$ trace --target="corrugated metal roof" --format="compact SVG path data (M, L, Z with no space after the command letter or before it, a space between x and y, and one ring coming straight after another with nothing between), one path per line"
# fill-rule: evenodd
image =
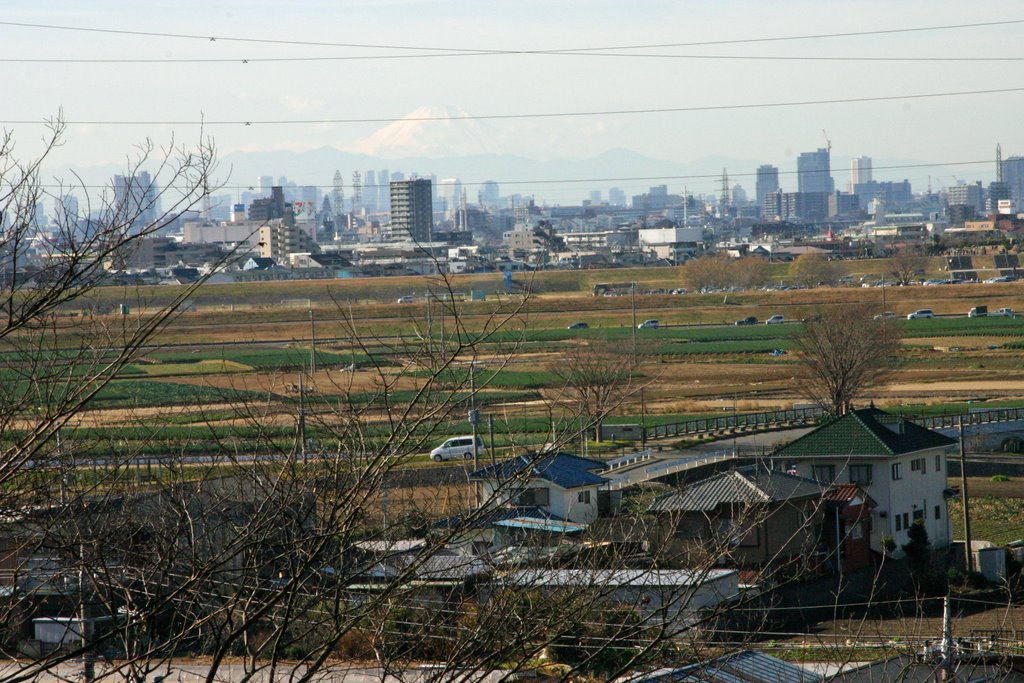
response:
M585 486L600 485L606 483L607 479L594 473L593 469L604 469L604 462L559 452L542 456L519 456L478 470L470 474L470 479L507 480L526 473L531 478L539 478L567 489Z
M570 585L582 587L591 586L606 588L629 586L695 586L713 582L734 575L738 576L737 571L730 569L711 569L704 571L681 570L631 569L551 569L532 568L513 571L503 577L500 581L515 585L538 586L561 586Z
M816 683L822 680L821 676L784 661L759 652L747 650L735 654L669 671L661 671L639 679L631 679L631 683Z
M797 499L822 496L826 489L815 481L776 470L770 470L760 466L749 466L722 473L694 483L681 491L669 493L656 498L648 508L648 512L679 512L694 511L709 512L724 504L765 504Z
M873 408L853 410L830 421L777 450L776 455L781 457L862 456L893 456L925 449L953 445L955 441L937 432L930 430L902 417Z
M515 517L508 519L502 520L495 522L495 526L560 533L577 533L587 530L587 525L555 520L542 519L531 517Z

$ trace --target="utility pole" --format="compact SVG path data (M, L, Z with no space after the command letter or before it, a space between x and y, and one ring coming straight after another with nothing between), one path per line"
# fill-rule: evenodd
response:
M314 378L316 370L316 357L315 355L316 347L315 324L314 313L311 308L309 312L311 331L311 348L310 357L311 381Z
M79 544L80 560L79 574L78 578L79 582L78 590L79 596L79 623L82 652L82 680L86 683L93 683L95 679L95 667L94 654L89 648L88 628L89 624L88 617L89 610L85 595L85 578L86 574L85 561L85 542Z
M634 366L636 362L637 344L637 328L636 305L635 299L636 287L636 283L634 280L631 284L631 301L632 323L632 359Z
M945 676L945 680L951 680L951 675L953 671L952 635L950 601L948 594L943 600L943 609L941 657L941 663Z
M646 449L646 419L645 396L645 391L644 387L641 387L640 392L641 414L641 448Z
M961 473L961 493L963 508L963 517L965 537L965 567L968 574L973 573L974 569L970 520L967 477L966 472L965 443L964 438L963 417L961 414L958 418L959 446L959 454Z

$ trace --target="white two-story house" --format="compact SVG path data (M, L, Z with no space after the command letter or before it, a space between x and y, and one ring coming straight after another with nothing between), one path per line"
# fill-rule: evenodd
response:
M942 547L951 543L952 535L947 506L948 491L946 460L957 448L954 440L902 417L872 407L851 411L824 424L776 451L774 457L787 471L828 484L858 484L876 503L871 520L871 549L883 553L886 539L891 539L896 548L888 553L896 557L903 556L901 546L909 541L907 531L913 523L920 521L924 524L932 547Z

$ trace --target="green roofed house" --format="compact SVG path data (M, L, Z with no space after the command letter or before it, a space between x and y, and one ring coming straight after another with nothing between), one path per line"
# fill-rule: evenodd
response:
M833 419L775 451L776 462L781 460L788 472L813 479L824 484L858 484L876 504L871 517L870 545L873 550L882 553L884 539L892 539L896 546L893 556L902 557L901 546L908 542L907 529L918 520L924 524L933 547L947 546L952 538L946 502L948 497L946 459L955 449L957 442L939 433L925 428L903 417L872 408L851 411Z

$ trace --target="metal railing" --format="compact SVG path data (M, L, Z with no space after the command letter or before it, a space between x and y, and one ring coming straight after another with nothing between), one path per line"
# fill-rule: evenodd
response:
M609 472L628 467L650 460L653 457L651 449L632 453L624 457L609 461L602 472Z
M750 413L725 415L717 417L699 418L646 427L646 439L653 439L704 434L732 429L745 429L761 427L768 428L785 424L800 423L805 424L817 421L826 412L818 407L812 407Z
M958 414L915 417L911 415L907 418L922 426L930 429L949 428L956 428L962 419L963 426L987 424L1024 420L1024 408L999 408Z

